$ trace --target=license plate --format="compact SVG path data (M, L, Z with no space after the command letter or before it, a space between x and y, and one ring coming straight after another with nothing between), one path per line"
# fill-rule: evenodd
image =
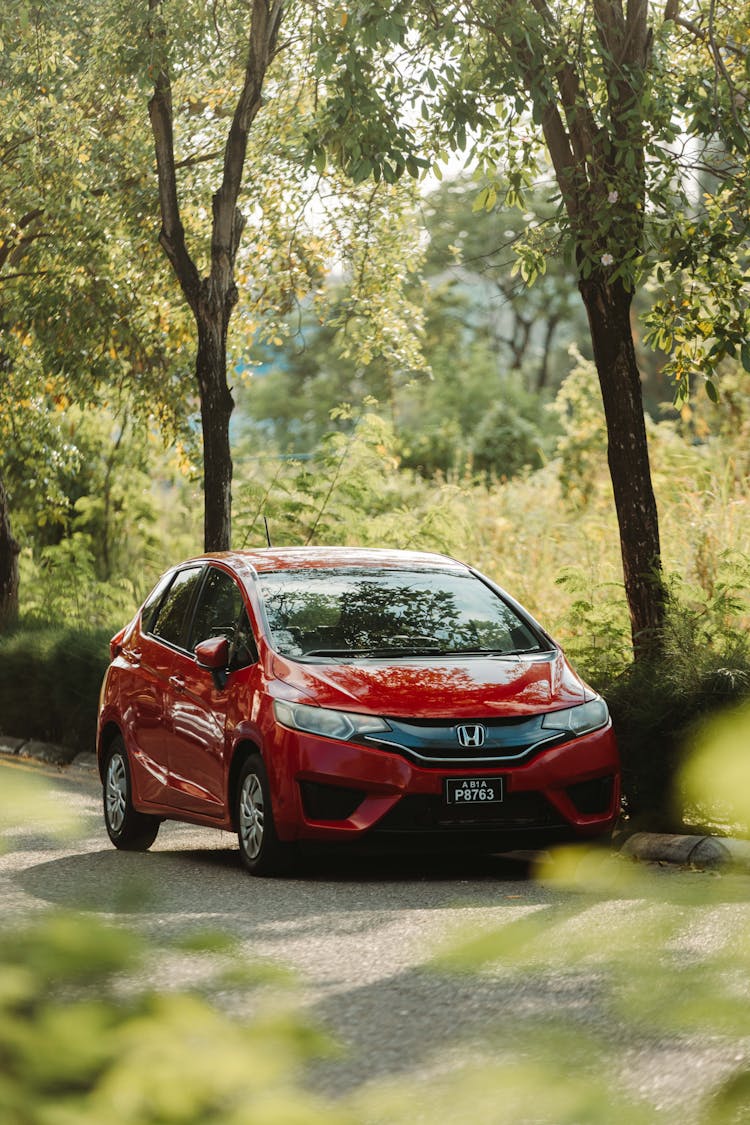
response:
M492 803L501 803L503 799L503 785L502 778L465 778L461 779L445 779L445 796L447 804L460 805L480 805Z

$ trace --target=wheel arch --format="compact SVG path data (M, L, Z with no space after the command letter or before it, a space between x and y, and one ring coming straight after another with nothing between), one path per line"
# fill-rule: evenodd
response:
M114 721L111 720L103 726L99 736L98 755L98 769L100 777L103 781L104 775L104 767L108 751L114 742L118 737L124 739L123 733L119 725Z
M236 812L238 791L240 775L243 767L248 758L256 754L263 758L262 752L257 743L245 737L235 748L230 766L227 787L227 802L233 828L238 829Z

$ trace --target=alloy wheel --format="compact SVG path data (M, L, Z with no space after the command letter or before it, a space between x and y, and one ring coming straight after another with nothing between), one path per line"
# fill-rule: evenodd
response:
M260 780L256 774L250 773L245 779L241 790L239 806L239 830L244 850L250 859L256 859L262 847L264 834L264 799Z
M126 817L128 794L128 782L125 764L120 754L116 753L110 758L107 769L105 796L107 815L112 830L116 833L122 829Z

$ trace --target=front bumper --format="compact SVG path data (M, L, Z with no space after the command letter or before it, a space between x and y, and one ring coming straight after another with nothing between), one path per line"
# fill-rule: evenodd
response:
M425 767L389 750L342 742L276 727L273 751L266 759L276 797L275 818L281 840L352 841L367 837L439 838L508 841L508 846L535 846L552 840L593 837L611 831L619 814L620 792L619 760L613 730L610 725L557 746L541 750L529 762L513 765L473 765L469 768ZM504 799L500 804L458 806L444 803L445 778L503 778Z

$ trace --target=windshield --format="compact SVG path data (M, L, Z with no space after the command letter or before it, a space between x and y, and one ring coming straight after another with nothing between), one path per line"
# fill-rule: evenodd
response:
M482 581L468 572L424 569L405 570L356 568L281 571L258 576L274 649L293 658L401 657L422 655L485 654L502 655L545 651L549 648L516 611Z

